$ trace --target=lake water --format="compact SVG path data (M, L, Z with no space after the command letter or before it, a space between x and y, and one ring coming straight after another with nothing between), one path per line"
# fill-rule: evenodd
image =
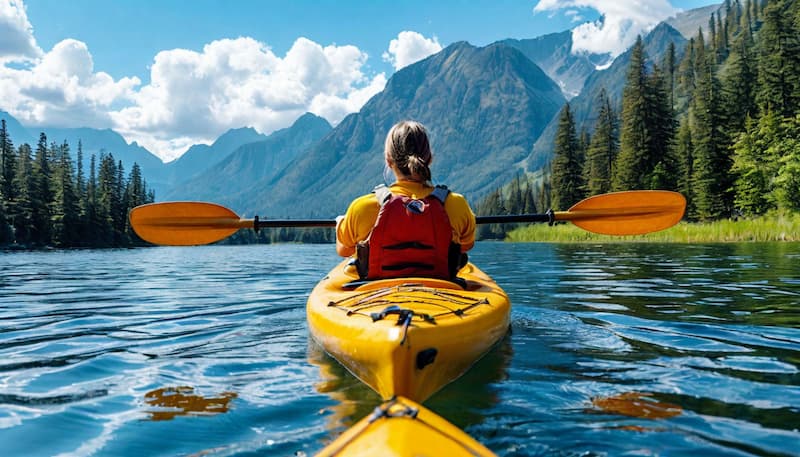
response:
M332 245L264 245L83 251L0 252L0 454L4 456L147 456L311 455L375 407L379 399L309 341L304 308L308 292L338 261ZM462 378L435 395L425 404L502 456L668 455L673 456L745 455L800 455L800 247L799 243L688 245L614 244L599 245L517 244L482 242L472 252L471 259L505 288L513 302L511 334Z

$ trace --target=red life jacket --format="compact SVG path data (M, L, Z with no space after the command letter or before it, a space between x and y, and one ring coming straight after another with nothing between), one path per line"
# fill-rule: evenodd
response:
M381 208L374 226L367 240L369 250L367 263L360 257L360 262L369 264L367 270L362 276L368 279L379 279L416 276L450 279L451 275L449 259L452 241L452 228L447 214L444 208L444 202L450 191L444 186L437 186L431 194L423 199L413 199L407 196L391 194L387 187L379 187L375 189L376 196L381 204Z

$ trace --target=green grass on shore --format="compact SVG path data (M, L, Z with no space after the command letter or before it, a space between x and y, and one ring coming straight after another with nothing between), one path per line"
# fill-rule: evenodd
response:
M632 236L612 236L595 234L579 228L570 223L561 223L551 227L545 224L535 224L513 230L506 236L506 241L519 242L616 242L625 241L648 242L700 243L729 242L800 241L800 214L766 216L753 219L723 220L706 223L695 223L681 222L672 228L651 234Z

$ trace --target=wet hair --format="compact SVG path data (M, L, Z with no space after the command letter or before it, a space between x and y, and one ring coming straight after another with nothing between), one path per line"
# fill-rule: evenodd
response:
M432 154L426 129L420 122L406 120L397 123L390 130L386 137L385 152L392 160L402 174L415 181L429 184L431 180L430 164L432 159Z

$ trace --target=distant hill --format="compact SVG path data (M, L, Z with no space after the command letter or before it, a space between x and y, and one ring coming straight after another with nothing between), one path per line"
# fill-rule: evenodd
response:
M207 170L221 161L241 146L247 144L265 140L267 136L259 133L252 128L246 128L232 129L223 134L211 145L200 144L191 146L182 156L166 165L169 181L172 186L176 186Z
M82 146L84 161L84 166L88 169L91 155L93 154L98 157L102 153L111 153L115 159L123 162L126 174L130 171L134 163L138 163L147 182L149 188L153 189L158 196L165 191L168 185L165 167L161 160L146 149L135 142L129 144L120 134L110 129L76 128L63 128L43 127L38 131L43 131L47 137L49 143L61 144L66 141L70 146L71 152L74 158L77 151L79 139ZM35 146L38 141L38 132L32 146Z
M715 13L722 8L721 4L715 4L679 13L675 16L669 18L664 22L681 33L682 36L687 40L696 35L700 27L707 33L708 31L708 22L712 13Z
M165 200L205 200L217 202L233 208L238 212L251 214L259 204L246 197L258 191L269 187L299 155L331 131L332 127L325 119L309 113L302 116L289 128L279 130L266 137L260 136L262 140L241 145L221 160L193 178L177 186L165 196Z
M587 78L594 73L598 66L603 65L610 60L609 54L572 53L572 32L568 31L544 35L538 38L521 40L509 39L498 42L513 47L519 50L535 63L553 80L558 84L566 98L570 99L578 95L581 91Z
M15 148L24 143L32 144L36 141L31 133L15 118L11 114L6 112L7 111L0 110L0 119L4 119L6 122L6 128L8 133L11 138ZM38 135L37 133L36 139L38 139Z
M570 101L570 105L578 133L584 129L591 133L597 118L597 98L602 88L605 88L614 106L619 110L621 106L622 94L630 60L630 49L616 58L612 65L607 69L595 72L587 78L583 91L576 97ZM660 62L665 54L670 42L674 42L676 49L676 57L679 62L685 47L686 39L676 30L665 23L661 23L643 38L644 49L650 61ZM548 165L553 155L555 137L558 125L558 115L550 121L544 132L535 143L526 165L527 171L536 171Z
M359 113L349 115L329 134L301 156L270 187L252 190L246 207L274 217L318 216L329 217L343 212L352 198L368 191L382 180L384 138L391 126L400 119L416 119L428 127L435 156L433 166L434 179L469 197L478 197L509 180L530 150L532 144L565 101L558 86L536 65L515 48L500 43L480 48L461 42L450 46L438 53L399 71L390 78L385 89L370 100Z

